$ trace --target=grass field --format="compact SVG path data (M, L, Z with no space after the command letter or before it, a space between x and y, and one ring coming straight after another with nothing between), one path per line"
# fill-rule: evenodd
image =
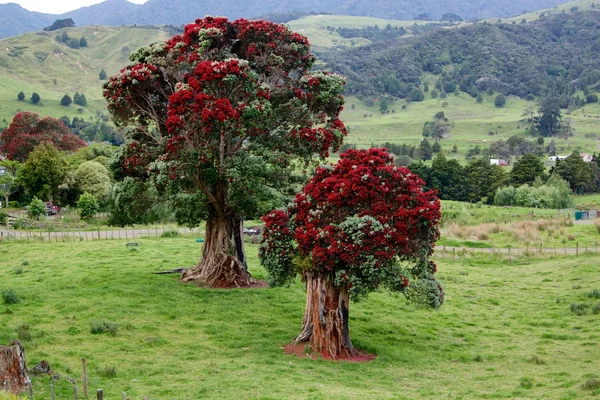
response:
M191 238L140 240L140 246L134 250L121 241L44 244L0 243L0 291L11 288L21 301L16 304L0 304L0 344L19 336L25 345L29 366L45 358L57 373L75 379L81 393L80 358L87 357L91 389L104 388L106 398L118 398L123 390L132 398L188 399L193 398L279 398L326 399L330 398L465 399L498 398L547 399L590 399L600 395L598 360L600 356L600 315L591 311L600 300L585 296L600 287L600 275L596 272L600 257L524 262L509 265L482 259L463 262L439 262L439 274L445 286L446 302L438 312L408 307L402 298L384 292L371 295L366 301L351 304L350 329L355 346L377 354L376 360L362 364L303 359L285 355L280 347L288 343L300 327L305 298L302 285L297 283L288 288L252 290L207 290L179 284L175 275L151 275L152 271L195 264L199 256L200 246ZM91 326L101 319L119 324L115 335L91 333ZM256 260L256 245L247 245L251 271L256 278L266 277ZM48 378L34 377L34 398L48 398ZM62 379L54 383L58 398L72 397L71 384ZM587 304L586 314L579 316L569 310L572 304Z
M105 111L105 103L102 97L99 71L104 68L108 76L116 73L128 63L128 54L140 47L168 37L167 33L160 29L150 29L96 26L79 28L69 28L50 32L30 33L0 40L0 109L0 128L5 118L9 123L17 111L32 111L44 116L59 117L63 115L85 117L93 116L97 110ZM75 91L84 92L89 103L82 114L76 112L80 106L72 104L68 107L60 106L60 100L64 94L69 94L72 98ZM78 39L82 36L86 38L89 46L78 49L73 49L55 40L55 35L67 32L70 37ZM33 92L37 92L42 99L40 104L32 105L28 101ZM18 102L17 95L22 90L26 96L26 101Z

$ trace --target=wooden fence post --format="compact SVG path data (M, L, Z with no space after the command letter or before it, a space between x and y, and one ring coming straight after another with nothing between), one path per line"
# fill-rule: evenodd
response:
M576 246L576 256L578 256L579 252L579 244L577 241Z
M83 391L84 397L88 398L88 383L87 366L86 359L84 358L82 358L82 362L83 382Z
M122 392L122 400L127 400L126 392Z
M32 383L30 382L28 386L28 390L29 398L31 400L35 399L33 397L33 392Z
M78 400L78 393L77 386L75 385L73 385L74 396L74 400Z
M51 400L55 400L55 396L54 391L53 383L50 383L50 392Z
M104 398L103 393L103 389L99 388L98 390L97 388L97 400L103 400Z

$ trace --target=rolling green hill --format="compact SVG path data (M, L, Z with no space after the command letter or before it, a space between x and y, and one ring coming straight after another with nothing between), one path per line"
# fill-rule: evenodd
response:
M128 61L128 53L142 46L168 37L167 32L161 29L148 29L98 26L81 28L67 28L52 32L30 33L0 40L0 128L5 118L9 122L18 110L59 117L63 115L76 116L89 116L105 108L99 77L100 70L104 69L109 76L119 71ZM75 104L67 107L60 106L60 100L65 93L71 96L77 91L85 93L89 104L80 115ZM54 39L64 32L73 38L86 37L87 47L74 49ZM27 101L33 92L37 92L43 101L37 105L32 105ZM18 102L17 95L22 90L26 96L26 101Z

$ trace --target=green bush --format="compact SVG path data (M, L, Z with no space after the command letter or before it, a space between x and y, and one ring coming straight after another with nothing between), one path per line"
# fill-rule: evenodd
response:
M4 304L16 304L20 302L20 299L16 293L12 288L9 288L2 290L1 294L3 299Z
M90 327L90 332L93 334L100 334L107 333L111 336L116 336L119 325L115 322L106 320L99 320L95 321L89 321Z
M28 207L27 214L29 218L37 220L46 215L46 207L43 201L39 199L35 196L32 201L30 203Z
M85 220L89 220L98 212L99 208L99 204L97 198L93 195L85 191L80 197L78 201L77 205L81 219Z
M2 225L6 224L6 220L8 216L8 215L5 211L0 209L0 225Z
M165 238L175 238L180 236L178 231L174 230L170 230L168 231L164 231L160 236L160 237Z

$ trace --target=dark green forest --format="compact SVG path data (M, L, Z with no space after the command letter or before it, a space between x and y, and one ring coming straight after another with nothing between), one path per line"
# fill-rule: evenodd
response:
M424 90L425 72L433 75L437 91L449 93L458 90L464 91L476 98L480 92L487 91L501 92L505 95L551 97L558 98L562 107L584 105L587 95L597 90L600 80L600 60L597 56L600 46L600 11L586 11L544 16L535 21L512 24L483 22L460 28L444 28L422 33L412 37L402 38L397 35L374 34L368 36L375 43L364 47L327 52L318 55L327 63L327 67L348 77L347 94L374 96L385 94L404 99L417 89ZM578 89L585 93L582 98L574 96ZM357 30L357 36L366 36ZM350 32L343 32L346 38ZM586 101L593 101L593 95Z

